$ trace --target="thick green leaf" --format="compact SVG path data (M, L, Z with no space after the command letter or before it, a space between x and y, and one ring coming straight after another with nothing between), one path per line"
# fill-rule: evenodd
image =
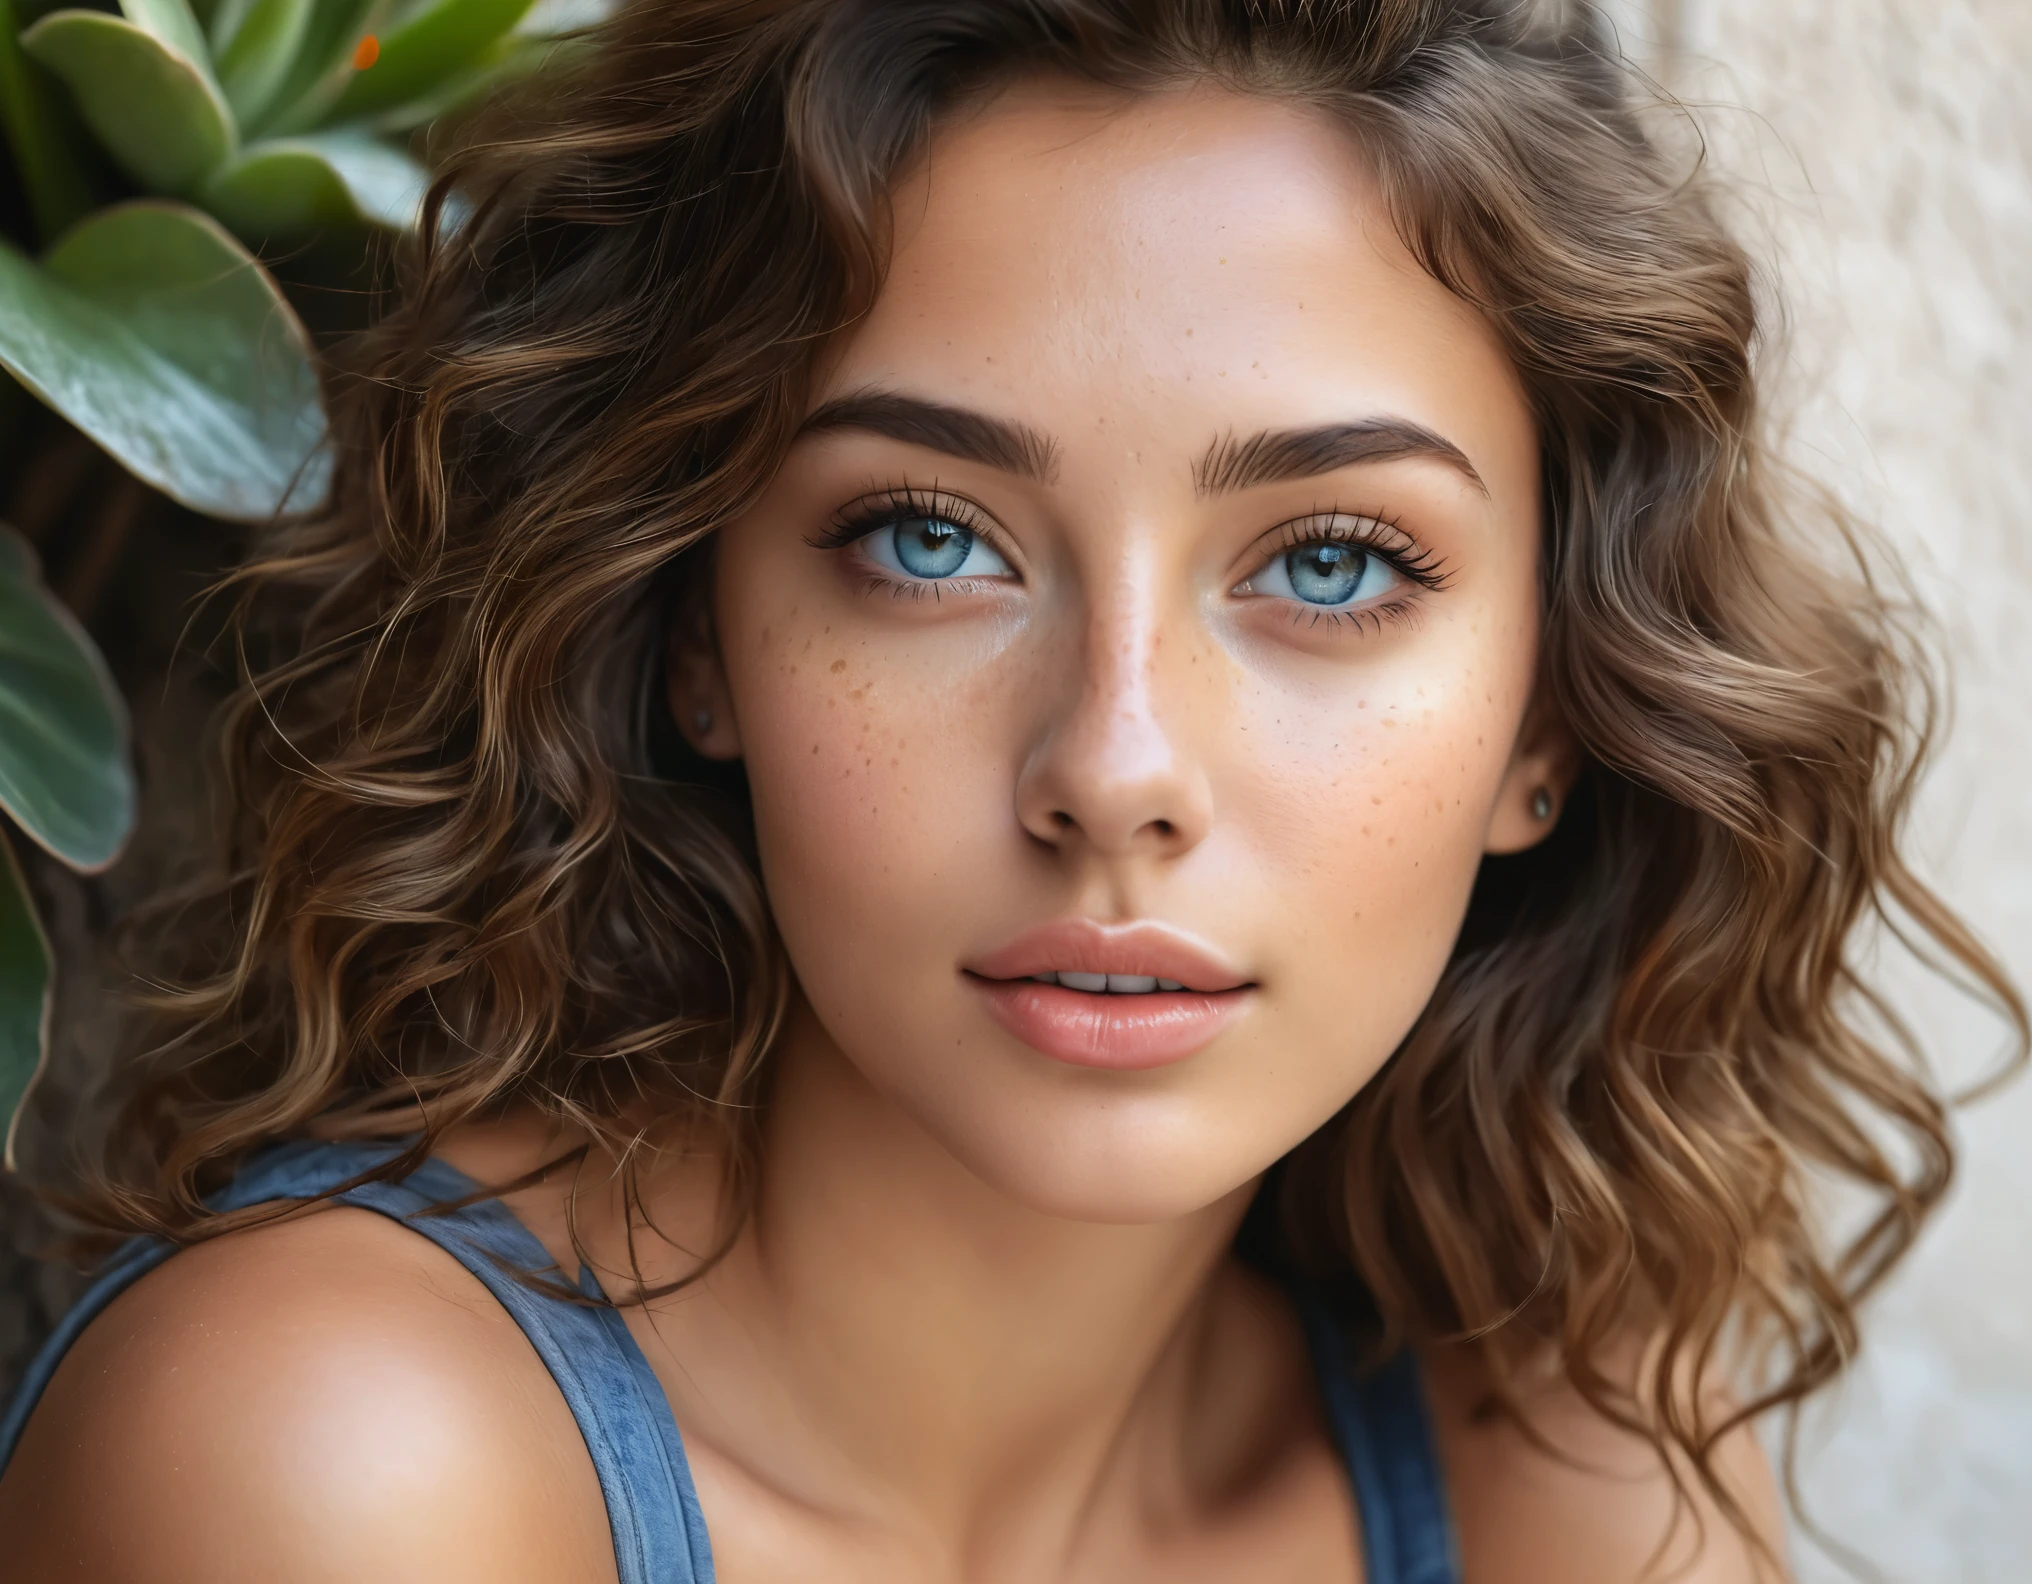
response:
M207 15L201 17L211 58L216 62L238 32L259 0L220 0Z
M258 124L248 123L248 134L294 134L316 127L356 73L351 61L360 38L381 28L391 12L393 0L318 0L299 50L266 115Z
M24 54L17 36L7 22L4 0L0 0L0 122L23 188L39 241L48 242L93 207L92 185L74 140L82 136L43 69Z
M305 333L265 270L212 219L178 203L143 201L105 209L69 232L39 266L0 245L0 363L144 481L203 513L250 522L316 505L329 481L319 391Z
M130 21L93 11L63 10L44 18L21 36L27 51L67 83L88 126L117 162L143 187L159 193L181 193L195 186L232 153L237 137L228 106L203 66Z
M22 1104L40 1075L47 1050L53 979L52 954L5 836L0 836L0 1117L6 1118L4 1165L11 1170L15 1165L16 1132Z
M209 74L209 48L204 31L186 0L121 0L121 10L128 20Z
M42 585L33 551L20 535L0 525L0 807L32 840L75 869L99 870L115 858L130 832L135 812L135 784L129 764L126 714L121 698L90 639Z
M373 66L356 74L324 117L333 124L369 117L376 112L420 98L448 76L478 62L489 46L515 26L530 5L530 0L439 0L418 10L380 42L379 57Z
M205 207L248 243L305 238L319 231L372 224L398 230L414 228L429 181L424 168L404 152L360 133L336 132L265 141L249 147L208 185L199 198Z
M619 0L535 0L515 30L526 37L551 38L582 31L603 25L619 11Z
M313 0L253 0L216 53L216 69L224 93L242 127L256 123L267 108L294 61L314 9Z
M509 83L528 76L559 59L574 46L571 40L520 34L506 35L487 48L475 63L450 74L422 96L377 112L364 124L376 133L400 137Z

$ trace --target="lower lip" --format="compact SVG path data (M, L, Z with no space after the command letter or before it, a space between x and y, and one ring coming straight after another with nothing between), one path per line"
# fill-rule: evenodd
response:
M1032 980L992 980L969 975L998 1024L1039 1053L1069 1064L1110 1070L1141 1070L1178 1062L1204 1048L1244 1010L1247 990L1212 993L1158 991L1139 995L1091 994Z

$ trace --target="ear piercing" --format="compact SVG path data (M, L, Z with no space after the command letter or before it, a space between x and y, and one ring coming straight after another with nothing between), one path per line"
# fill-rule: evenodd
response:
M694 711L693 722L695 730L698 734L703 735L710 731L713 723L713 717L711 711L703 707L699 707Z
M1541 786L1534 792L1530 807L1533 817L1540 821L1550 819L1554 809L1554 803L1549 789Z

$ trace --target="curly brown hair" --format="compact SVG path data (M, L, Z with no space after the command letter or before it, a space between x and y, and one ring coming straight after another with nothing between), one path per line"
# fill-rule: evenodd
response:
M1404 238L1427 268L1497 328L1535 407L1545 472L1544 686L1585 749L1586 771L1554 837L1528 855L1487 859L1458 945L1423 1018L1380 1076L1278 1170L1264 1204L1288 1260L1371 1294L1386 1340L1469 1340L1502 1382L1550 1350L1586 1401L1709 1474L1718 1434L1827 1380L1855 1346L1857 1303L1911 1244L1953 1165L1942 1096L1855 966L1858 929L1879 918L1903 929L1995 999L2023 1037L2025 1012L1998 966L1901 860L1898 840L1933 717L1933 698L1870 544L1836 511L1810 533L1767 443L1751 358L1759 327L1750 261L1719 219L1708 177L1646 132L1642 97L1589 6L1434 0L659 0L620 15L574 72L533 87L468 135L447 164L404 291L333 376L337 493L317 520L278 525L239 580L253 666L226 718L230 870L176 932L191 954L160 981L159 1030L88 1201L101 1227L195 1239L221 1229L201 1196L268 1140L422 1130L400 1173L446 1129L515 1098L570 1118L627 1155L633 1106L685 1111L719 1134L739 1182L790 981L752 858L741 785L686 757L662 703L666 642L720 526L769 481L803 417L814 355L867 308L884 275L887 193L941 120L1022 75L1054 73L1134 94L1212 79L1240 93L1298 97L1341 122L1370 159ZM1734 1340L1774 1343L1748 1401L1731 1416L1681 1386ZM1827 1248L1805 1203L1809 1172L1858 1183L1878 1206L1858 1237ZM1632 1335L1658 1340L1638 1381L1613 1360Z

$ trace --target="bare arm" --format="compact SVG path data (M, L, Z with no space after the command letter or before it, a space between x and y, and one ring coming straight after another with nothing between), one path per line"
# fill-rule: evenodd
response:
M564 1401L520 1331L468 1273L432 1245L366 1211L340 1209L222 1239L179 1254L124 1295L81 1337L51 1383L0 1486L0 1544L12 1577L108 1584L274 1584L274 1580L390 1584L609 1584L616 1577L605 1511L592 1463Z

